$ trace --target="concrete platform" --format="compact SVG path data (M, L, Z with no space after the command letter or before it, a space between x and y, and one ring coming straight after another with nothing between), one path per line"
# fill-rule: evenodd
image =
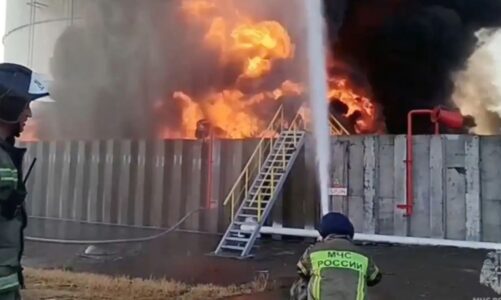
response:
M295 278L295 263L309 243L298 241L263 241L255 252L256 256L250 260L238 260L214 257L207 254L214 250L219 240L219 236L174 232L151 242L103 246L98 246L91 255L84 254L89 245L67 245L32 242L27 242L24 261L25 266L43 268L63 268L71 270L137 277L167 278L190 283L211 283L221 285L227 285L243 283L253 280L258 273L267 273L276 283L274 291L260 295L241 297L236 299L287 299L286 295L289 285ZM367 252L371 254L384 273L382 283L370 290L373 299L471 299L478 297L496 297L495 291L479 283L481 269L488 251L469 250L454 248L406 247L383 245L363 245ZM27 234L32 236L74 240L79 239L100 240L146 236L158 233L156 230L136 229L98 225L79 224L71 222L32 220Z

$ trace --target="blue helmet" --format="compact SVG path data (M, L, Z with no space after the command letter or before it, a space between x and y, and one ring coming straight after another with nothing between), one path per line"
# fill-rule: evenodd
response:
M49 95L47 83L43 80L41 75L34 72L28 68L17 64L7 63L0 63L0 121L8 123L18 123L21 114L28 104L32 101Z
M340 213L332 212L327 214L322 218L319 232L323 239L324 238L331 234L348 236L353 239L354 235L354 227L350 220L344 215Z

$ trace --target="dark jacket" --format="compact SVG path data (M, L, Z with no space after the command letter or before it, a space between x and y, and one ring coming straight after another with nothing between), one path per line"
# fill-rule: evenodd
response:
M14 147L11 143L0 140L0 281L6 286L10 288L13 283L9 280L1 280L8 278L15 278L14 274L17 274L18 285L22 286L23 282L22 277L21 259L24 249L24 230L27 224L27 215L24 205L24 201L26 197L26 188L22 179L22 164L24 155L26 150ZM2 293L2 287L0 287L0 293Z
M307 286L307 299L318 300L363 300L367 299L367 287L378 283L381 278L381 273L371 257L363 253L361 249L352 243L351 237L345 236L329 235L324 240L313 245L307 249L299 261L297 265L301 279L290 293L300 293L298 286L303 282L303 285ZM296 299L301 298L300 296L292 295Z

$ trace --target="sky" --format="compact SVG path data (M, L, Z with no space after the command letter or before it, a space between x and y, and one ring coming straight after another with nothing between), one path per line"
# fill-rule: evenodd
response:
M0 62L3 62L4 60L4 47L2 41L5 31L5 23L6 23L5 19L6 5L6 1L2 0L0 0Z

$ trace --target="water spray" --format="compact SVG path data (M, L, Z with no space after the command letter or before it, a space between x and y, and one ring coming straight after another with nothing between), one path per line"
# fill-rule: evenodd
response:
M317 168L320 181L321 203L321 208L322 216L326 214L330 211L329 198L328 194L329 182L330 152L329 115L329 108L327 98L328 94L326 60L326 33L325 22L323 14L323 5L322 0L309 0L304 2L307 20L307 29L308 73L311 104L313 119L313 129L315 138L316 158Z

